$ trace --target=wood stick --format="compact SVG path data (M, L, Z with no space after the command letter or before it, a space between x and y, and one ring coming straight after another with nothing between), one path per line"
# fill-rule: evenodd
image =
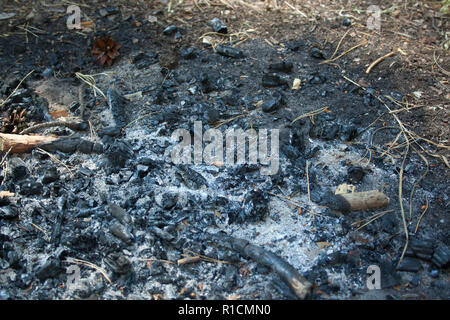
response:
M38 146L44 143L50 142L59 138L49 136L29 135L8 134L0 133L0 151L6 152L11 148L11 153L24 153L29 151L33 148Z
M180 266L189 263L194 263L200 261L200 256L196 255L198 256L191 256L177 260L177 265Z
M389 203L389 198L383 193L376 190L370 190L372 191L350 193L331 195L327 200L327 206L333 210L345 213L353 211L359 211L378 208L387 206Z
M365 71L366 75L368 75L373 68L379 63L385 59L397 53L398 51L398 49L394 49L394 50L387 54L379 58L372 63Z

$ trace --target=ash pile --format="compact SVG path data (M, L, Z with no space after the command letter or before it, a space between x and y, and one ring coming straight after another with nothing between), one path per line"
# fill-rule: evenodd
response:
M283 276L283 272L296 272L307 285L305 299L354 299L368 297L375 292L382 298L402 298L390 288L408 285L413 293L426 289L432 297L449 297L448 268L449 256L447 218L441 217L441 225L423 224L410 240L403 261L398 265L405 242L398 198L398 182L402 159L387 156L368 159L367 151L395 138L400 131L395 128L377 129L368 126L385 111L374 88L363 89L346 80L330 66L316 64L324 56L303 41L292 41L281 52L257 41L248 41L240 51L227 46L217 50L180 47L177 67L162 67L157 52L134 54L132 65L126 58L113 65L111 75L96 78L96 86L104 93L104 97L92 88L82 90L86 105L84 125L77 128L53 127L40 129L39 134L59 136L59 143L49 142L25 154L4 153L1 190L8 193L0 202L0 299L296 299L300 296ZM272 174L261 174L268 164L243 162L230 164L225 161L174 163L172 153L181 143L171 138L176 130L187 132L192 142L188 156L192 159L209 146L204 135L210 128L225 133L229 129L279 131L279 147L276 168ZM58 80L51 78L25 82L13 93L17 80L2 84L2 96L12 95L1 111L27 110L28 121L52 121L46 99L38 96L32 88L46 82L49 88ZM342 214L330 209L327 201L334 195L336 187L345 184L355 186L357 191L381 190L391 199L388 208ZM415 186L426 167L419 158L410 157L404 171L410 174L402 183L406 191L415 187L415 198L419 203L439 199L448 204L448 186L424 182ZM378 266L381 271L380 290L370 291L367 286L368 266ZM68 112L75 117L80 116L80 102L75 94ZM413 235L420 215L414 210L415 217L407 227ZM81 82L70 78L65 84L75 92ZM202 134L196 135L195 125L200 123ZM409 192L404 192L402 201L407 204ZM293 89L294 79L299 79L300 87ZM385 92L401 99L401 93ZM223 151L228 148L223 138ZM194 140L204 138L196 146Z

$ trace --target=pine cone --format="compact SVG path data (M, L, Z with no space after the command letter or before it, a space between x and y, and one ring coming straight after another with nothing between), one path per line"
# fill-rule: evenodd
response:
M101 65L103 65L106 63L110 66L115 58L119 55L120 44L114 41L109 35L108 37L103 37L96 39L93 45L91 52Z

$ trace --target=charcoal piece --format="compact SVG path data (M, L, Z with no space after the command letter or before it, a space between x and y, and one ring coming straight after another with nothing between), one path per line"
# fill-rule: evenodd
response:
M365 173L362 167L358 166L353 166L347 169L347 180L351 183L356 183L354 184L361 182L365 174Z
M315 47L313 47L310 51L310 56L317 59L325 59L324 53L319 49Z
M100 129L98 132L98 136L101 138L106 135L107 136L115 137L121 134L121 128L117 126L111 126Z
M158 260L155 261L152 261L149 268L150 268L149 274L152 276L155 276L167 273L162 262Z
M177 175L189 189L199 189L203 187L204 186L208 186L208 184L205 178L199 173L189 167L185 165L180 165L178 170L177 171Z
M35 275L39 280L43 281L49 278L54 278L64 271L60 264L59 260L53 257L50 257L36 270Z
M106 150L105 154L110 163L113 167L115 169L119 169L124 167L127 160L131 158L134 155L132 150L129 145L122 141L116 141Z
M292 71L293 67L293 63L291 62L281 61L283 62L278 62L270 64L269 66L269 70L273 72L278 72L289 73Z
M287 81L280 76L281 75L273 74L264 74L262 78L262 85L267 88L274 87L282 86L287 84Z
M342 139L345 141L350 141L354 139L358 136L358 131L356 127L352 125L349 126L345 125L344 125L342 129Z
M128 258L123 255L122 253L118 252L113 252L108 255L104 258L104 262L107 267L115 273L121 275L127 274L133 271L132 265Z
M15 206L14 206L8 205L10 206L0 207L0 219L11 220L15 219L19 216L19 212Z
M59 180L59 175L57 169L54 167L50 167L45 173L42 179L42 183L45 185Z
M113 203L106 206L107 210L111 215L123 224L126 225L131 223L132 222L132 218L131 217L124 209L117 205Z
M24 178L28 175L28 170L23 160L17 157L13 157L9 159L8 164L7 177L13 181L18 181Z
M20 186L20 194L25 196L29 196L38 195L42 194L43 190L43 186L41 183L34 181L26 180L28 181L24 181Z
M401 278L399 274L396 270L394 265L389 261L386 260L379 263L381 280L381 287L382 289L386 289L400 284L401 282Z
M209 25L212 27L215 32L220 33L226 34L228 30L227 31L227 26L219 19L217 18L215 18L209 21Z
M46 143L40 145L40 148L49 152L60 151L66 153L74 153L78 151L84 153L103 153L103 147L101 144L82 139L78 137L71 137L69 138L63 138Z
M201 88L201 89L204 93L208 93L215 90L216 89L213 83L214 82L210 80L210 78L206 72L201 72L199 75L197 80Z
M446 247L443 243L437 246L437 247L434 251L434 252L433 256L431 260L437 267L442 268L449 266L450 260L450 250L447 245Z
M397 268L398 271L414 272L418 272L421 268L421 264L419 260L411 257L405 257Z
M277 92L269 99L264 101L263 105L261 106L263 111L266 112L271 112L277 110L284 102L283 96L278 92Z
M117 126L122 127L126 125L126 109L127 101L118 91L111 87L110 87L107 92L107 96L108 104L109 106L114 119Z
M53 228L50 241L56 246L59 244L61 237L61 232L63 221L65 215L65 211L63 210L62 210L57 213L57 214Z
M106 8L102 8L99 10L99 14L103 17L104 17L119 13L119 9L115 7L108 7Z
M297 298L304 299L308 297L311 292L312 284L306 279L293 267L286 261L270 251L266 250L262 247L254 245L243 239L231 237L222 232L212 234L202 231L202 238L206 241L215 243L217 245L222 246L240 253L240 254L266 266L271 268L276 273L277 273L295 294Z
M149 171L149 167L141 164L139 164L136 166L136 170L137 172L139 177L142 178L146 176Z
M175 238L175 237L168 232L159 228L155 226L152 226L149 230L155 235L160 238L167 241L171 242L176 239Z
M433 255L433 242L428 240L426 240L412 239L409 243L407 252L412 256L425 260L431 260L431 259Z
M157 203L162 209L167 210L171 209L172 208L177 204L178 200L178 194L173 192L166 192L164 193L158 197L156 197L156 201Z
M118 222L115 222L110 228L110 232L115 236L121 240L128 244L130 244L133 242L134 238L130 231L129 231L127 227Z
M220 54L221 55L233 58L242 58L245 56L242 50L230 46L222 45L218 45L216 48L216 52Z
M179 51L180 55L182 58L187 60L192 59L196 57L196 53L195 48L191 47L186 48L182 47L181 47Z
M244 198L243 209L243 215L236 216L236 222L241 223L245 221L252 222L256 222L261 221L267 216L269 211L268 208L268 202L269 202L267 194L265 192L258 190L253 190L248 192Z

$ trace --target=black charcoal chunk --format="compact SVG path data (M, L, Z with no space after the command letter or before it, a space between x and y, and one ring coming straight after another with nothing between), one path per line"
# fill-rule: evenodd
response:
M215 18L210 21L209 20L209 25L212 27L215 32L220 33L226 34L227 32L227 27L220 19L216 18Z
M245 56L242 50L230 46L222 45L218 45L216 49L216 52L224 56L230 57L233 58L242 58Z
M443 244L441 244L437 246L437 247L434 251L434 252L433 256L431 260L434 264L440 268L443 268L449 266L450 260L450 249L446 246Z

